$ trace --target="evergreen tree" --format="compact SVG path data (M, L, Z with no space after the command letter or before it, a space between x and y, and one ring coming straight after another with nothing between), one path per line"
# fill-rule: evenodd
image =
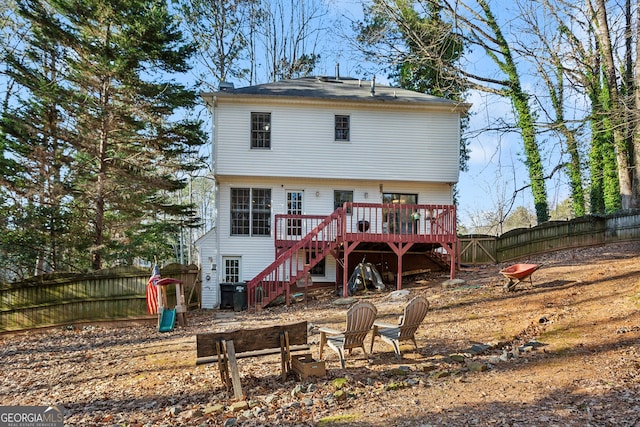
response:
M427 16L421 17L414 9L407 6L403 7L406 27L399 28L407 45L408 53L406 60L399 64L390 76L403 88L456 101L464 102L467 90L466 86L456 71L455 65L462 57L464 53L464 45L461 37L453 32L451 24L445 21L442 16L442 8L437 3L428 3L427 8ZM424 39L426 43L430 43L437 52L439 62L425 61L420 61L420 45L408 33L414 29L419 29L420 38ZM469 153L466 140L462 139L460 145L460 170L466 171L469 158ZM468 125L468 115L461 119L461 136Z
M30 31L23 51L7 50L5 57L7 65L6 75L19 91L15 103L7 102L0 125L2 133L1 141L8 153L1 183L13 203L7 206L7 231L0 239L1 245L9 251L17 246L21 248L21 253L14 256L10 261L18 264L14 272L19 278L34 269L36 274L54 270L60 265L62 258L61 250L64 231L64 216L69 213L63 203L67 194L63 180L65 165L68 161L68 144L60 133L61 111L59 107L66 97L59 86L59 75L65 72L61 59L62 51L47 35L43 28L36 25L29 27Z
M175 81L175 77L189 70L188 61L194 48L185 42L164 1L120 0L19 0L20 12L38 35L31 43L43 52L55 45L57 78L42 78L37 67L15 67L13 73L29 91L31 102L55 115L47 135L55 135L54 141L64 141L57 174L65 190L62 195L68 215L61 229L78 237L73 243L74 249L88 249L92 269L101 269L104 260L114 261L126 253L129 259L144 249L130 246L150 229L156 230L155 222L172 225L167 232L177 233L179 224L197 222L190 205L171 203L169 194L184 187L187 182L179 175L198 169L197 148L206 142L200 121L182 117L196 104L197 99L194 91ZM29 131L23 112L29 111L29 101L23 101L3 118L3 126L15 156L31 159L36 152L24 147L42 147L45 141L42 131ZM24 187L33 185L25 180Z

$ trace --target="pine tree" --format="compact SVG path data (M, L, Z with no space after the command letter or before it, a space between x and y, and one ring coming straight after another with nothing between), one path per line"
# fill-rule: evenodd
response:
M91 268L100 269L104 260L112 261L125 253L134 257L133 235L137 244L147 228L155 228L155 222L171 224L175 233L180 223L197 221L189 205L172 203L167 195L187 185L180 175L195 170L200 166L197 150L206 140L199 121L183 117L196 105L196 93L174 79L189 69L188 60L195 50L185 42L164 1L110 0L20 0L20 12L42 36L41 43L53 43L60 52L57 81L45 80L30 87L32 97L59 115L52 130L67 144L68 155L64 157L61 178L68 190L67 204L71 218L65 224L67 233L80 234L82 242L74 242L75 248L87 248L91 255ZM6 127L6 132L16 148L42 145L33 135L22 132L25 126ZM28 79L32 69L16 69L16 75ZM58 95L49 99L40 91L44 85ZM9 115L4 123L17 123Z
M21 98L14 104L7 101L0 126L2 133L1 141L7 153L2 175L2 186L12 202L6 206L6 231L0 238L1 245L8 251L20 246L20 253L9 260L23 267L14 268L15 274L20 277L35 267L36 274L56 269L62 260L60 250L64 224L64 217L68 212L62 203L67 195L63 180L68 144L59 133L62 118L58 107L65 98L59 87L58 77L61 72L61 51L40 26L31 26L23 51L6 50L7 77L20 91Z

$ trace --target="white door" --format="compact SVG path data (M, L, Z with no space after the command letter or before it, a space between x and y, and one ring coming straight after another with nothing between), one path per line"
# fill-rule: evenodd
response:
M224 267L223 276L223 282L228 283L237 283L241 281L241 257L223 257L223 263Z
M299 190L286 190L287 210L287 215L303 215L303 196L304 192ZM287 236L302 236L302 219L290 218L292 219L287 219L286 229L287 227Z

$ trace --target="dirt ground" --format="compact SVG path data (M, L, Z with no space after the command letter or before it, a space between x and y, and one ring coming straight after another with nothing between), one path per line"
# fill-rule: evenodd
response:
M200 332L218 331L307 320L312 325L309 340L313 357L318 358L319 326L342 327L347 306L337 305L332 290L312 290L307 301L258 311L235 312L227 310L189 312L189 326L158 334L154 324L78 325L0 336L0 405L56 405L65 412L65 426L202 426L206 425L375 426L640 426L640 243L627 243L557 252L521 261L543 265L532 275L532 283L519 283L511 293L504 290L505 279L499 272L506 264L463 268L457 276L466 282L443 287L446 275L429 274L407 283L408 298L395 298L390 291L358 294L355 298L369 300L378 307L379 317L390 321L400 314L409 297L423 295L430 301L430 310L417 336L418 352L410 345L402 347L404 359L397 362L390 348L378 340L368 360L359 349L347 358L347 368L342 370L336 353L326 351L327 376L300 381L293 376L281 382L279 356L238 359L245 401L236 403L221 382L216 364L196 365L195 335ZM334 381L339 378L347 379L342 388Z

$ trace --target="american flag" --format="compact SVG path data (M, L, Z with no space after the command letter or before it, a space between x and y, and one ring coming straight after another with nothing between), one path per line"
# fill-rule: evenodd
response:
M159 268L156 263L154 266L152 274L147 284L146 293L147 306L149 314L158 314L158 288L156 284L160 279L160 272Z

